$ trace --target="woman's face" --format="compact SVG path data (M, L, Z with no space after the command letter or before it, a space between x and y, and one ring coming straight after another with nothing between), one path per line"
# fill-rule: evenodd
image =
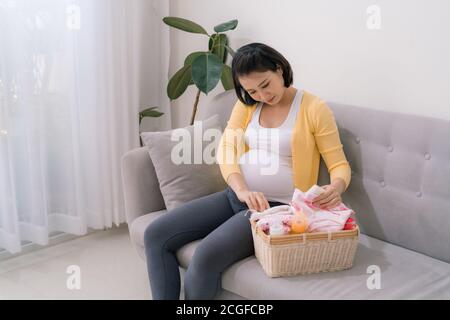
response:
M238 79L241 85L246 91L255 101L259 101L271 105L277 105L283 97L284 93L287 88L284 85L284 80L282 76L282 70L283 69L279 68L274 72L270 70L263 72L253 72L249 74L240 76L239 75Z

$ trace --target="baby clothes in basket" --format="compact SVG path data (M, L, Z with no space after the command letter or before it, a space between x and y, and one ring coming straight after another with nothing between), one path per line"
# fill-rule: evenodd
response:
M266 232L272 224L280 223L284 226L290 226L289 216L294 214L296 210L301 210L306 214L308 221L308 228L306 232L331 232L343 230L348 218L356 212L341 203L332 209L321 209L317 206L313 205L312 202L316 196L325 190L314 184L305 194L300 189L295 189L292 199L289 205L282 205L273 207L261 212L254 210L249 210L251 213L250 221L257 220L257 226Z
M301 209L306 215L308 219L308 227L307 232L329 232L339 231L343 229L349 217L356 212L354 211L341 202L340 204L330 209L322 209L312 204L312 202L319 189L323 189L315 185L305 193L298 189L294 189L294 194L290 205L297 210Z

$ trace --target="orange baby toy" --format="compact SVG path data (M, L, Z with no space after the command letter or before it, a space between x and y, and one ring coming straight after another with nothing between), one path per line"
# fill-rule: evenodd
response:
M291 221L291 233L305 233L308 227L308 222L307 217L304 213L304 212L300 210L296 210L293 217Z

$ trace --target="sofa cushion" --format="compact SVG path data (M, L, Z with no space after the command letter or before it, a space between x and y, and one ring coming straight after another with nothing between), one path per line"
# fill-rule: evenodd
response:
M361 234L353 268L344 271L306 275L282 278L269 278L253 255L234 264L223 273L222 280L223 289L249 299L450 299L450 264L404 248ZM148 224L166 211L164 210L142 216L134 221L130 230L133 242L138 246L138 251L143 258L143 234ZM181 267L187 268L197 246L201 240L197 240L185 245L177 251L176 256ZM380 277L380 289L369 289L366 284L373 275L368 266L378 266L381 272Z
M167 209L170 210L179 206L188 201L223 190L226 186L217 163L215 153L222 129L219 123L218 116L215 115L203 121L196 121L194 125L167 131L159 132L145 132L141 133L142 140L148 148L150 156L154 166L159 183L161 192ZM207 137L203 138L207 129L211 132L216 129L216 139L210 142ZM203 157L203 151L212 158L208 159ZM188 157L184 158L185 152L189 152ZM183 151L178 149L183 145ZM194 156L196 150L199 154Z
M407 249L396 246L362 234L356 255L353 268L344 271L306 275L286 278L268 278L254 255L236 263L224 272L222 279L222 285L224 289L251 299L391 299L450 299L450 264ZM370 265L379 266L381 271L380 282L381 288L370 290L367 285L367 281L374 274L367 271Z
M234 264L223 273L222 280L223 289L249 299L450 299L450 264L404 248L361 234L353 268L344 271L306 275L282 278L269 278L253 255ZM132 240L136 245L139 253L143 258L143 237L146 227L155 219L166 212L166 209L137 218L133 223L130 231ZM201 240L196 240L179 249L176 254L178 262L182 268L187 268L197 246ZM373 271L368 270L368 266L378 266L381 272L380 277L380 289L370 289L366 286Z

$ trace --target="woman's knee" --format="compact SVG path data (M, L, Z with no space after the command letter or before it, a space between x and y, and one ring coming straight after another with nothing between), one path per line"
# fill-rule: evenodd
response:
M197 247L195 252L190 262L189 267L191 273L196 274L204 274L208 272L216 271L213 265L214 258L214 254L209 250L202 250L201 246L201 242ZM217 256L217 252L216 251L215 256Z
M184 278L185 298L187 300L199 300L197 299L206 300L213 299L220 288L221 274L221 268L217 265L213 263L214 259L214 255L208 252L201 254L194 254Z
M156 245L160 246L161 245L166 241L167 241L168 231L164 226L164 224L158 222L158 218L157 220L153 221L149 224L145 230L144 235L144 243L145 247L150 247L148 246Z
M191 260L189 265L189 269L191 270L192 274L202 275L208 273L221 273L227 266L233 262L231 258L227 252L220 252L216 246L212 243L206 241L202 241L197 247Z

